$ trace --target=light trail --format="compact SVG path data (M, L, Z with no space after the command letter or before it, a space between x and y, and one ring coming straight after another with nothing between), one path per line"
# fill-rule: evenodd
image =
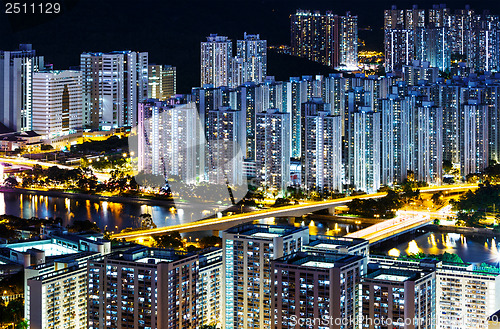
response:
M299 212L303 214L337 206L342 205L356 199L369 199L380 198L386 195L386 192L367 195L352 196L333 200L314 202L306 204L293 205L282 207L275 209L267 209L248 213L222 217L205 219L193 222L146 230L137 230L124 233L115 234L111 236L113 238L131 240L147 237L154 235L175 232L195 231L196 229L203 230L208 230L212 226L223 224L252 221L270 217L281 217L292 216L292 214ZM442 191L465 190L479 188L474 184L463 184L459 185L451 185L445 186L420 188L420 191L425 193Z

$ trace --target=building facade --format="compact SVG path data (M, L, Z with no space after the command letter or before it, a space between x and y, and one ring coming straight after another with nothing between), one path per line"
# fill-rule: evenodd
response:
M46 138L52 138L70 134L82 129L82 74L78 71L42 71L33 73L32 112L32 129Z
M224 252L223 256L222 287L222 328L228 329L237 328L271 328L274 322L274 315L270 304L273 275L271 271L271 261L286 255L300 250L302 245L308 243L309 239L307 228L297 228L286 226L281 226L257 224L249 224L232 228L222 233L223 247Z
M197 328L196 296L198 269L197 256L171 250L151 249L144 247L138 247L120 254L115 254L102 259L89 262L88 269L88 328L162 328Z
M231 86L231 63L233 54L232 51L232 41L224 36L219 36L216 34L211 34L207 39L207 41L201 43L201 86L209 84L215 87L224 86Z
M169 65L159 65L149 64L148 67L148 99L166 100L176 94L176 84L177 80L176 67Z
M290 143L291 139L290 134L290 122L288 113L279 112L277 109L270 109L265 112L258 113L256 119L256 155L255 159L256 166L257 180L263 185L283 191L290 185Z
M275 323L274 328L278 329L311 326L314 322L316 327L327 328L355 328L359 326L357 315L360 306L359 285L366 270L364 263L366 259L361 256L357 256L317 252L298 252L272 261L273 284L271 304L275 315Z
M82 75L83 124L85 128L107 130L127 126L133 126L137 124L137 111L139 102L145 101L148 96L148 52L116 51L109 53L83 53L80 57L80 64Z
M357 16L352 16L349 12L344 16L337 15L327 11L324 15L319 11L297 10L295 14L290 15L291 25L291 45L292 55L308 59L331 67L350 70L357 69L358 61Z
M248 34L245 31L243 40L237 40L237 51L236 58L242 59L243 64L244 62L242 83L250 81L251 82L260 83L264 81L267 75L267 40L261 40L259 34L254 35Z
M40 70L44 69L44 56L36 56L36 51L32 49L32 44L21 44L18 50L12 51L0 51L0 92L2 96L0 98L0 121L9 128L15 131L28 131L32 130L32 97L33 87L32 82L34 73Z
M174 105L168 102L151 100L139 104L139 120L137 128L138 170L147 173L168 178L176 178L188 184L198 181L200 174L203 178L203 169L199 169L199 137L203 135L194 103Z

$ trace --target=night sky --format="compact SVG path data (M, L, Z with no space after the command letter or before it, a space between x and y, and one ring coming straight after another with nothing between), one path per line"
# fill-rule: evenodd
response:
M4 14L6 0L2 0L2 9L0 13L0 49L7 50L15 49L19 43L32 43L38 54L45 56L46 62L53 63L55 69L64 69L79 65L79 53L86 51L100 51L125 50L148 51L151 63L176 65L178 70L178 92L189 92L190 88L199 84L199 44L210 32L229 36L233 41L242 38L244 32L257 33L271 45L280 44L289 44L289 16L296 8L327 10L340 14L350 11L359 17L359 28L372 27L372 32L362 31L360 35L370 49L382 50L382 38L383 10L395 4L400 8L408 8L415 3L421 8L428 8L439 1L394 1L280 0L248 1L234 0L205 1L195 0L178 1L164 0L61 0L63 9L60 15L48 15ZM292 59L270 54L269 63L269 74L281 79L296 75L307 74L328 73L326 68L298 59ZM469 3L477 12L489 8L492 13L500 14L500 1L473 1L454 0L447 3L453 9L460 8Z

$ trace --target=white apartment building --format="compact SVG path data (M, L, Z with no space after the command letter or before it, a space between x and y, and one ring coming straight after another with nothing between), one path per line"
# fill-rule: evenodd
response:
M83 83L82 87L83 99L83 125L88 128L106 130L126 126L134 126L137 121L137 109L138 103L146 100L148 96L148 52L123 51L117 51L109 53L81 53L80 61Z
M254 328L272 328L274 321L270 300L272 284L271 261L294 252L300 251L302 245L309 243L309 234L307 226L298 228L286 226L255 224L246 224L228 229L222 233L223 249L222 291L223 300L222 305L222 328L227 329L239 328L243 329Z
M50 139L73 133L82 128L82 74L78 71L49 71L35 72L33 75L32 129L46 138Z
M207 84L211 84L215 87L224 86L230 86L231 82L232 48L232 41L224 36L219 36L216 34L211 34L207 39L207 41L201 43L201 87Z

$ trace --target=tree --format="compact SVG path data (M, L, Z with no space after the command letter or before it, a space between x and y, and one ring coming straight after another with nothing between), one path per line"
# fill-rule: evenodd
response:
M16 187L18 184L18 183L17 179L13 176L9 176L4 182L5 186L9 187L10 188Z
M211 235L213 236L205 236L200 239L200 246L203 248L215 247L219 247L222 246L222 240L220 237Z
M446 263L462 263L463 265L464 261L457 255L446 252L441 256L441 260Z
M310 199L314 201L321 201L322 199L321 195L316 191L311 191L310 195Z
M437 192L432 195L431 199L435 205L442 205L444 201L442 200L443 194L442 192Z
M93 232L101 232L100 228L95 224L92 222L88 220L75 220L72 225L68 225L67 227L68 231L72 233Z
M195 252L201 249L199 248L194 245L189 245L186 247L186 251L189 252Z
M44 171L40 164L35 164L32 168L31 173L35 182L38 182L39 178L44 174Z
M157 226L153 221L152 216L149 214L142 214L138 217L141 221L141 223L140 228L144 230L157 228Z
M451 169L452 171L453 166L451 161L446 159L444 160L443 161L443 169L445 173L450 173Z
M19 298L11 301L7 304L7 311L10 315L10 316L14 323L18 324L17 323L22 320L23 315L24 311L24 306L23 299Z
M215 324L204 324L200 326L200 329L217 329L217 325Z
M18 237L18 234L15 229L9 227L3 223L0 223L0 238L5 238L3 239L9 240L14 239Z
M465 212L461 211L457 213L456 224L458 226L475 227L479 227L481 222L479 221L484 220L485 216L484 212L480 211L470 212Z
M386 76L386 71L384 65L380 64L379 66L378 64L377 70L376 68L375 74L379 76Z
M287 206L291 204L290 199L286 198L277 198L274 205L272 206L277 207Z
M402 196L404 200L409 201L414 199L418 199L420 195L420 191L421 190L417 189L414 190L414 188L418 187L418 183L412 180L408 179L403 182L402 187ZM413 174L411 174L412 176L413 178Z
M171 233L158 236L154 236L153 238L155 242L155 246L159 248L178 249L182 248L183 244L182 239L179 233L180 232L173 232Z

